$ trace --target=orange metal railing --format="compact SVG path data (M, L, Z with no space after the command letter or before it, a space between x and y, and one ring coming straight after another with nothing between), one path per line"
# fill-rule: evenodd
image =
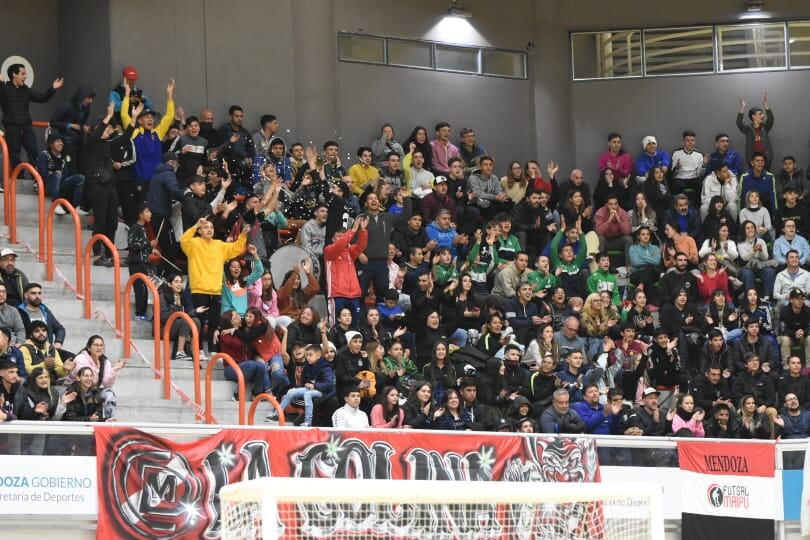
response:
M35 168L28 163L20 163L13 171L9 180L9 185L6 191L9 196L6 217L8 221L9 229L9 240L11 244L17 244L16 184L23 170L28 170L38 185L38 208L39 214L38 227L39 253L38 257L40 261L44 261L45 237L45 189L43 179Z
M205 379L205 423L209 424L213 423L212 405L212 383L213 369L220 359L229 365L234 371L237 377L239 408L239 425L245 425L245 387L244 376L238 365L231 356L225 353L216 353L210 357L206 370Z
M194 400L198 407L201 405L201 385L200 362L199 331L191 316L181 311L178 311L171 314L165 322L162 338L163 344L164 370L164 399L170 399L171 395L171 346L170 333L172 325L175 320L181 319L191 328L191 335L192 355L194 371ZM201 419L198 413L197 420Z
M101 234L96 234L89 239L85 247L84 256L84 318L91 319L91 302L92 298L91 287L91 270L92 266L91 262L92 248L97 242L101 242L105 244L112 254L114 265L114 293L115 327L117 333L121 331L120 281L121 267L120 260L120 256L116 247L107 237Z
M48 211L46 225L46 252L45 256L46 262L46 281L53 281L55 267L54 254L53 228L56 208L60 205L67 209L73 220L74 226L74 240L76 256L75 259L76 277L76 281L75 285L77 296L81 297L83 289L82 278L82 256L81 258L82 231L80 219L76 210L70 202L62 198L58 198L53 201Z
M2 184L4 191L4 222L7 226L9 223L9 215L8 208L9 210L10 188L9 184L10 170L10 155L7 143L4 137L0 134L0 151L2 154Z
M263 392L254 398L250 406L248 416L248 425L254 425L255 412L260 402L267 401L275 408L278 415L278 425L283 426L286 424L285 415L278 401L271 395Z
M139 280L143 282L152 293L153 303L153 330L154 352L154 378L158 380L161 367L160 352L160 297L158 289L148 278L144 273L137 273L132 275L126 283L123 292L123 297L118 297L123 303L123 338L124 342L123 351L123 357L128 359L131 355L131 310L130 293L135 282Z

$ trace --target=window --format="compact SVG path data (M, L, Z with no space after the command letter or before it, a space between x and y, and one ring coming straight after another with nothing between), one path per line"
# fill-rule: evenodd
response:
M649 76L706 73L714 73L713 30L711 26L703 27L671 29L658 29L644 30L644 42L645 74Z
M526 80L528 68L527 53L522 51L465 46L421 40L412 40L338 32L338 57L340 61L379 64L391 66L434 70Z
M388 55L388 63L392 65L408 67L433 68L433 62L432 47L430 43L405 40L387 39Z
M574 68L574 80L637 77L642 76L641 47L641 30L627 30L625 31L614 31L579 33L572 34L572 45Z
M719 55L718 68L720 72L755 70L772 70L786 67L785 34L785 23L757 23L755 24L745 24L721 26L717 27L718 37L718 49Z
M436 44L434 47L435 52L436 68L441 70L465 72L470 73L479 73L479 49L475 48L462 47Z
M789 59L791 68L800 67L810 67L810 22L792 22L788 23L789 39Z
M345 61L352 61L383 64L386 62L385 53L385 41L380 38L347 34L339 34L339 59Z
M510 51L488 50L482 50L481 55L482 73L488 75L525 79L527 75L526 72L526 58L525 54Z

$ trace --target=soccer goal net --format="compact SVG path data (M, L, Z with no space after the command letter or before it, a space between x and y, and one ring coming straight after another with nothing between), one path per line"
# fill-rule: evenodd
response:
M302 478L266 478L224 486L220 491L222 540L360 539L479 540L487 539L566 540L664 540L661 486L653 483L552 483L318 479Z

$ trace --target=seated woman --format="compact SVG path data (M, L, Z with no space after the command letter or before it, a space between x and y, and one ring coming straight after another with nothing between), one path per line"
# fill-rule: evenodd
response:
M434 413L433 425L434 429L462 431L460 430L472 430L472 421L469 410L461 406L461 400L458 391L454 389L450 389L445 393L441 408L440 406Z
M453 331L442 324L441 316L437 310L433 310L428 312L423 325L415 327L415 335L416 363L417 367L423 366L430 360L433 349L438 340L447 340L457 346L462 347L466 345L467 337L467 332L460 329Z
M331 343L333 343L336 349L344 347L347 343L345 335L349 330L352 330L352 311L348 308L343 307L337 315L336 319L336 323L328 332L328 338Z
M636 330L637 339L638 338L649 343L655 331L655 323L651 312L647 307L647 296L644 289L639 288L634 290L632 297L632 305L623 311L621 316L622 322L630 322Z
M364 320L360 324L359 331L363 337L364 342L374 341L378 342L389 341L392 337L390 333L386 332L382 327L380 313L378 307L369 307L366 312Z
M646 196L642 191L635 194L633 207L628 212L631 223L631 230L635 235L639 228L645 226L649 228L652 233L657 233L657 216L656 212L650 205Z
M275 289L273 281L272 273L269 268L265 268L260 280L258 280L252 285L248 287L248 306L260 309L264 318L270 322L274 322L282 326L288 326L293 320L292 318L280 315L278 304L278 294Z
M477 348L491 357L495 357L498 353L510 340L509 335L503 335L504 326L503 317L498 313L490 315L483 326L480 338L477 344Z
M167 280L169 285L163 288L160 301L160 314L161 326L165 328L166 321L174 312L184 312L190 316L196 327L199 335L201 335L201 323L200 318L209 310L207 306L194 307L190 291L186 289L182 275L176 274L170 274ZM169 339L176 344L174 359L179 360L192 360L190 343L192 331L187 322L181 319L176 319L170 328ZM205 352L200 346L201 360Z
M523 168L519 161L512 161L509 165L506 175L500 178L500 183L504 191L515 204L517 204L524 199L529 183L528 178L524 173Z
M757 230L755 224L751 221L744 221L741 225L742 237L737 244L740 260L740 267L738 277L742 281L744 289L748 290L756 287L756 278L758 277L762 280L761 292L764 300L768 302L773 294L777 262L769 256L768 248L766 242L757 236Z
M740 323L743 328L745 323L749 318L753 318L759 322L760 330L760 335L770 340L775 348L778 348L778 343L773 332L772 314L770 304L760 300L757 290L752 287L746 289L744 294L741 297L739 312ZM729 344L741 338L743 334L743 329L732 330L726 337L726 340Z
M663 259L665 268L671 268L675 266L675 254L679 252L686 253L689 265L696 266L699 262L699 256L695 241L688 233L682 231L680 225L676 222L672 222L664 225L663 231L665 239L663 253Z
M385 386L382 391L378 396L378 402L372 407L370 415L371 419L371 427L376 428L402 428L405 416L405 411L399 405L399 399L400 395L399 390L392 386Z
M302 309L298 318L287 327L289 343L293 343L298 342L306 344L321 345L321 337L320 318L318 313L314 308L307 306Z
M85 366L77 370L76 379L66 390L65 395L73 395L74 397L66 406L63 420L68 421L91 422L103 422L114 419L106 414L110 410L101 389L96 385L96 378L93 371L90 367Z
M562 204L560 209L561 219L561 230L566 230L571 227L576 227L581 235L593 231L593 212L591 208L586 206L584 196L582 190L574 188L569 191L567 200Z
M739 222L751 221L756 226L757 236L767 242L774 239L772 223L772 218L768 209L761 204L760 195L758 191L752 190L747 193L744 208L740 211L739 218Z
M592 293L587 298L584 305L581 319L582 327L588 338L588 358L595 358L598 354L602 352L604 338L608 335L610 329L618 323L618 318L613 318L605 306L599 293Z
M432 395L432 386L429 382L423 381L418 381L412 388L411 391L403 408L405 412L404 427L408 428L423 429L428 429L432 428L434 421L435 407Z
M301 265L297 264L289 271L285 274L282 286L278 291L278 308L281 315L287 316L292 319L296 319L314 296L320 292L320 286L317 279L313 273L311 259L307 258ZM300 273L302 269L307 276L307 286L302 289Z
M554 339L554 327L550 324L545 324L538 327L536 338L530 342L524 355L523 356L522 363L533 371L537 370L542 360L548 353L556 365L559 361L559 347Z
M26 385L25 400L19 416L20 420L42 420L57 421L61 420L66 411L67 405L76 399L77 394L72 392L62 392L63 388L51 386L50 374L42 367L34 367L29 375ZM33 453L42 454L41 450Z
M403 394L407 394L417 378L419 374L418 370L415 364L405 352L403 344L396 340L391 342L388 348L388 354L384 357L381 369L381 381L386 386L391 385L395 387Z
M613 196L617 197L620 207L626 210L630 210L633 205L633 197L636 186L635 182L630 183L630 177L618 178L612 169L606 168L601 172L593 193L593 200L594 208L598 209L605 205L608 197Z
M716 289L713 293L708 312L704 319L710 329L716 328L721 331L725 339L730 332L740 328L737 310L727 304L724 291L720 289Z
M73 370L66 380L67 386L77 381L80 369L87 367L93 372L93 385L97 388L97 392L103 401L102 418L113 418L116 405L116 397L112 388L120 372L126 365L126 361L121 361L113 365L105 355L105 346L103 338L97 335L93 335L88 340L84 349L78 353L74 359L74 366Z
M729 229L729 236L736 236L737 230L737 223L734 216L727 209L725 200L720 196L714 196L711 200L707 216L703 219L702 226L702 233L704 238L707 238L715 234L715 233L721 225L727 225Z
M249 274L242 265L242 259L233 259L227 262L223 278L221 298L221 312L234 311L244 316L248 308L248 287L253 285L260 279L264 269L255 246L249 244L247 250L253 257L253 269ZM245 265L249 264L245 260Z
M705 436L703 421L705 417L705 412L701 409L696 410L693 396L690 394L679 394L677 402L677 406L674 417L672 419L672 431L677 437L681 430L688 430L693 437L701 438Z
M773 427L772 423L765 412L760 412L757 407L756 397L752 394L747 394L741 397L738 411L740 420L742 425L740 432L740 439L769 439L773 438Z
M700 273L696 275L698 282L698 294L700 299L703 303L708 305L712 299L714 293L718 288L722 291L728 304L733 304L732 297L729 286L729 277L724 267L719 267L716 255L710 254L703 258L703 269Z
M666 173L663 167L658 166L651 169L648 173L647 178L643 185L643 191L652 210L659 216L663 216L673 204L672 195L666 180Z
M431 361L423 367L422 374L423 379L431 384L432 391L435 401L443 400L446 391L457 386L457 376L456 371L449 359L448 344L446 341L440 340L435 343L433 350L433 356Z
M255 337L249 329L242 330L242 317L234 311L229 311L222 314L216 336L220 352L227 354L236 362L243 375L246 387L250 387L254 397L262 393L270 392L271 388L270 376L266 364L247 356L248 345ZM236 370L225 362L224 367L224 375L227 381L237 382ZM238 393L234 393L234 398L238 400Z
M244 318L244 329L249 334L245 337L255 336L248 344L254 354L254 359L266 364L270 375L271 389L274 396L279 396L289 387L290 382L286 372L283 350L283 341L279 337L271 323L264 318L260 310L256 308L249 308ZM287 329L283 327L278 327L285 339L288 334Z
M719 264L725 267L730 276L736 276L738 272L737 266L738 252L737 245L731 237L729 231L729 226L726 224L721 224L715 231L707 235L699 251L699 256L703 258L710 254L714 254L717 259Z

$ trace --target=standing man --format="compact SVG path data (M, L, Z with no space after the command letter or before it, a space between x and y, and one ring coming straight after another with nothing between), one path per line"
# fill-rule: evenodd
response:
M633 172L633 161L631 155L622 148L622 136L618 133L611 133L608 137L608 149L599 157L598 167L600 173L609 168L621 179L626 178L631 176Z
M431 142L432 152L432 157L431 166L435 175L442 175L447 176L449 173L449 159L460 156L459 148L454 145L450 142L451 128L449 122L440 122L435 126L436 138Z
M33 164L38 153L36 136L33 130L32 121L29 108L30 102L41 103L47 102L64 85L61 77L54 80L50 88L43 92L37 92L26 85L26 68L21 64L13 64L7 68L8 82L0 72L0 106L3 112L3 122L5 136L9 149L11 170L21 162L20 154L23 147L26 152L28 161Z
M329 311L333 318L331 326L337 325L337 318L340 312L344 307L349 309L352 314L352 326L356 327L359 323L360 313L360 299L362 295L357 273L355 269L355 262L366 248L368 241L368 229L369 217L358 217L349 231L341 229L334 233L331 243L324 248L323 255L326 266L327 286L327 297L330 307ZM358 241L352 245L352 241L356 236Z
M69 102L60 104L52 115L49 121L50 126L64 138L64 152L71 160L70 174L76 174L78 170L78 162L80 151L80 146L84 135L88 134L90 127L88 121L90 113L90 107L95 97L95 91L90 87L84 84L80 84Z
M775 216L777 210L779 206L777 199L776 179L773 174L766 169L767 157L763 154L759 152L755 152L750 162L751 168L739 176L739 195L738 208L745 208L746 198L749 191L755 191L759 192L762 205L767 208L771 216Z
M231 174L239 183L246 187L251 187L252 162L255 152L253 140L249 133L243 126L244 113L242 108L238 105L230 105L229 110L229 121L218 129L219 140L224 142L226 146L224 154Z
M174 105L173 94L175 87L175 82L172 78L166 87L167 100L165 113L159 123L155 125L156 111L146 108L135 118L130 117L130 105L131 89L125 79L125 94L121 108L121 117L124 128L128 128L134 121L139 125L131 132L137 158L134 167L136 179L142 183L148 183L154 174L156 168L162 161L163 150L162 141L174 120Z
M462 160L464 164L464 170L465 174L470 174L478 167L480 158L486 154L484 147L476 143L476 139L474 130L470 128L463 128L460 132L459 156Z
M122 84L120 84L110 92L108 100L114 103L115 120L114 124L118 123L120 119L119 117L125 95L127 85L130 89L130 108L127 113L132 117L132 109L143 102L145 109L150 110L153 108L153 104L147 95L136 85L139 75L135 67L130 65L123 68L122 73Z
M391 242L391 234L397 224L407 222L412 213L410 199L405 198L405 206L402 214L396 215L385 212L381 207L380 201L376 193L370 191L365 198L365 211L361 216L369 218L367 226L368 234L368 245L363 253L358 254L358 274L360 279L361 299L365 298L368 291L368 287L373 281L376 295L380 298L389 287L389 271L387 262L388 252L388 247Z
M769 133L773 126L774 120L773 113L769 105L766 91L763 96L762 107L753 107L747 112L751 124L745 124L743 120L746 104L742 96L740 99L740 108L736 120L736 124L738 128L746 137L746 161L751 162L757 152L761 154L765 157L765 166L769 170L774 156L772 146L769 137Z

